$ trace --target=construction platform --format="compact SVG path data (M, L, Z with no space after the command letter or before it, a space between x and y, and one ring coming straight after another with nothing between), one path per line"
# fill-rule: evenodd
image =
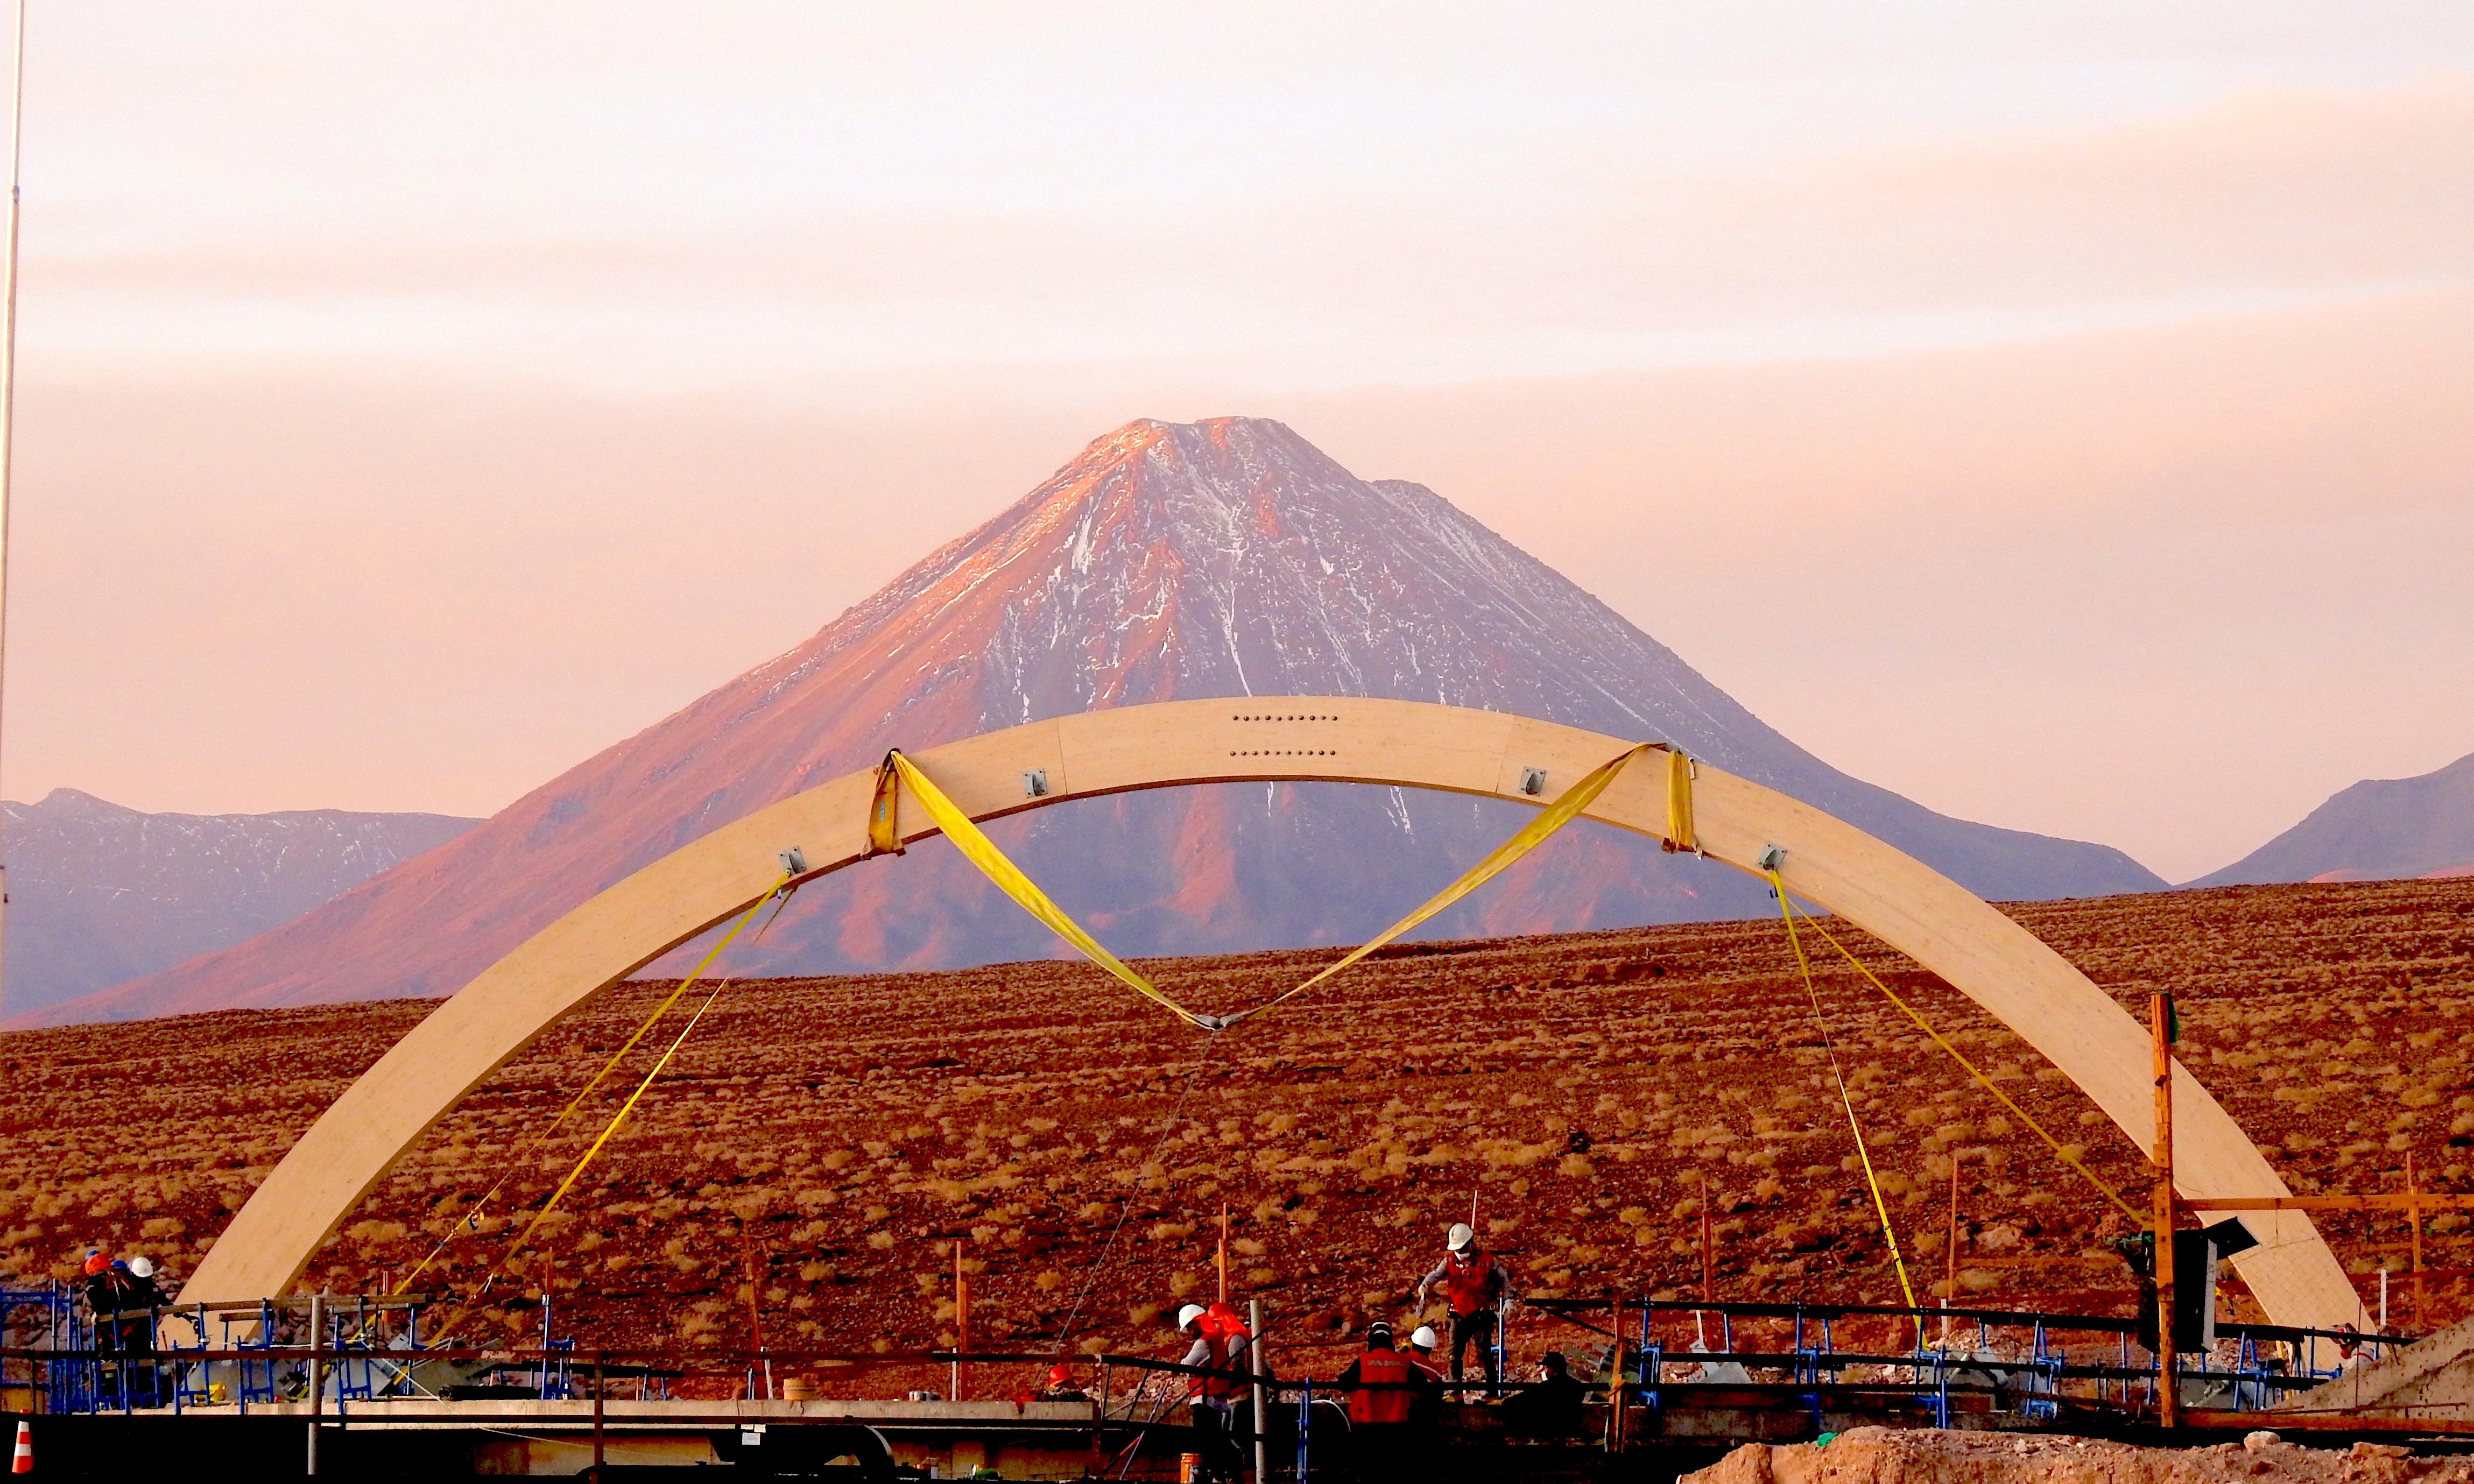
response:
M2160 1429L2155 1359L2135 1345L2136 1322L2108 1316L1609 1299L1533 1299L1526 1307L1567 1336L1575 1379L1551 1414L1534 1382L1457 1387L1415 1423L1353 1428L1344 1394L1324 1379L1228 1372L1243 1393L1236 1439L1198 1425L1186 1394L1210 1374L1137 1355L1075 1356L1071 1364L1093 1394L1070 1399L816 1398L815 1390L916 1384L922 1366L957 1379L964 1396L1044 1373L1055 1354L700 1352L693 1357L578 1350L570 1341L481 1350L420 1349L409 1326L383 1346L338 1340L385 1330L328 1322L343 1305L321 1297L314 1325L291 1324L272 1302L252 1344L133 1352L43 1345L0 1349L0 1396L29 1423L39 1472L85 1475L182 1468L206 1455L268 1474L444 1477L723 1467L772 1476L1181 1479L1216 1448L1259 1484L1322 1477L1666 1481L1747 1443L1797 1443L1866 1426L2064 1433L2141 1443L2212 1442L2261 1425L2371 1437L2474 1435L2474 1423L2294 1413L2288 1405L2340 1375L2339 1347L2371 1360L2402 1338L2225 1325L2216 1353L2187 1355L2177 1388L2184 1426ZM1921 1343L1884 1354L1842 1347L1851 1327Z

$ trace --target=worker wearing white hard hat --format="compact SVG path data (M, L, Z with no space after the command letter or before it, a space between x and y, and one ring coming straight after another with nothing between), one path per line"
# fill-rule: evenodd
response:
M157 1352L156 1313L170 1303L156 1280L156 1269L150 1258L141 1254L130 1258L126 1265L126 1279L117 1300L123 1316L113 1322L117 1348L133 1356L151 1357ZM128 1369L127 1387L137 1406L160 1406L161 1374L150 1363L133 1363Z
M1504 1270L1492 1255L1477 1246L1473 1229L1466 1223L1456 1223L1446 1231L1446 1255L1419 1284L1416 1306L1422 1312L1431 1289L1442 1284L1452 1315L1452 1379L1456 1383L1463 1379L1467 1350L1477 1348L1490 1386L1499 1380L1494 1349L1496 1303L1508 1286Z
M1179 1309L1176 1323L1180 1332L1192 1338L1192 1343L1178 1364L1214 1374L1190 1377L1191 1421L1201 1435L1201 1479L1235 1481L1243 1468L1233 1430L1234 1399L1243 1383L1230 1374L1236 1361L1226 1330L1213 1324L1208 1310L1202 1305L1187 1302Z

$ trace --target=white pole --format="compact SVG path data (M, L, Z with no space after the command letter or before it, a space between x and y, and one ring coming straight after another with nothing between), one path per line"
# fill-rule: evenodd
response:
M11 478L13 459L13 417L17 328L21 147L26 21L26 0L13 0L12 71L5 265L0 265L0 676L5 676L5 632ZM0 1007L5 1007L5 929L7 894L5 861L0 861Z
M1248 1366L1254 1378L1251 1388L1254 1476L1257 1484L1268 1484L1269 1478L1266 1440L1269 1426L1266 1389L1263 1382L1266 1368L1263 1357L1263 1325L1259 1300L1249 1300L1249 1312L1250 1336L1248 1350Z

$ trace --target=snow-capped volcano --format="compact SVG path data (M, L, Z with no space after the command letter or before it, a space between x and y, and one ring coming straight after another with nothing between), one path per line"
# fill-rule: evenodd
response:
M1661 740L1848 817L1994 898L2147 890L2163 884L2117 850L1953 820L1829 767L1758 719L1635 625L1421 485L1358 479L1279 423L1231 417L1184 426L1141 420L1106 435L1004 514L928 557L805 643L553 780L472 832L249 942L62 1008L47 1019L116 1018L215 1008L450 992L528 934L630 871L725 822L884 755L1058 714L1174 698L1284 693L1393 696L1526 714L1634 739ZM1065 803L1006 824L999 837L1123 953L1190 953L1354 939L1371 933L1516 827L1523 811L1499 802L1341 785L1231 785ZM813 885L739 967L772 972L944 964L1049 955L1054 945L939 842ZM1590 826L1575 830L1433 926L1435 936L1467 936L1732 915L1767 907L1749 880Z

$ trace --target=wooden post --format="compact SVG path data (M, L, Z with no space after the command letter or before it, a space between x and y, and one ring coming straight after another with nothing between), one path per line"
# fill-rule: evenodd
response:
M2153 994L2150 1001L2151 1041L2156 1129L2152 1159L2156 1172L2153 1225L2157 1308L2158 1423L2168 1428L2178 1425L2178 1343L2173 1331L2173 1233L2174 1229L2172 1066L2171 1033L2171 1007L2169 995Z
M1956 1284L1959 1226L1958 1215L1960 1156L1956 1148L1950 1152L1950 1180L1946 1258L1946 1277L1942 1306L1945 1311L1942 1321L1940 1337L1943 1350L1947 1351L1950 1333L1950 1323L1947 1311L1953 1305Z
M1218 1301L1224 1303L1227 1302L1228 1294L1227 1270L1228 1266L1229 1220L1228 1205L1224 1202L1219 1214L1219 1233L1217 1256Z
M1699 1231L1702 1265L1701 1297L1705 1303L1713 1302L1713 1248L1709 1181L1706 1171L1697 1171L1700 1188ZM1705 1310L1695 1310L1696 1338L1705 1350L1708 1347Z
M955 1260L956 1350L958 1356L968 1350L969 1297L968 1279L963 1268L962 1244L958 1237L954 1244ZM961 1400L962 1383L962 1366L958 1358L952 1363L951 1399Z
M314 1475L320 1472L319 1448L324 1377L319 1353L324 1347L324 1290L310 1295L308 1308L308 1326L311 1355L307 1369L309 1410L306 1448L306 1472Z
M602 1484L605 1466L605 1400L606 1385L604 1356L596 1353L592 1373L593 1401L593 1454L592 1476L595 1484Z
M1702 1297L1705 1302L1714 1302L1714 1252L1713 1229L1708 1176L1703 1171L1701 1181L1700 1220L1699 1225L1702 1263Z
M2420 1210L2418 1203L2410 1203L2408 1208L2411 1235L2410 1239L2413 1295L2414 1325L2418 1333L2428 1332L2425 1306L2425 1286ZM2419 1196L2413 1153L2406 1155L2405 1171L2407 1192L2410 1197Z
M1609 1302L1610 1327L1613 1336L1608 1396L1608 1426L1607 1448L1610 1453L1621 1452L1624 1447L1626 1389L1624 1381L1625 1346L1622 1331L1622 1318L1620 1298L1611 1294Z
M761 1320L760 1298L762 1283L747 1220L742 1215L740 1219L743 1273L747 1282L753 1346L761 1358L764 1354L764 1348ZM773 1399L772 1375L768 1357L762 1360L766 1400ZM551 1276L546 1255L545 1261L545 1303Z

